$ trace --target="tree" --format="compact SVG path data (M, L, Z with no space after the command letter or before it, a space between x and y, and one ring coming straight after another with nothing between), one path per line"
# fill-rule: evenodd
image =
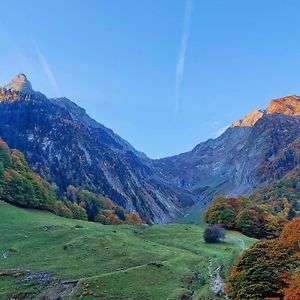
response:
M291 300L300 299L300 268L298 268L294 273L291 278L287 280L288 286L288 287L283 289L284 296L284 300Z
M205 215L205 221L209 224L218 224L228 229L236 229L236 220L237 216L243 209L249 205L249 202L247 198L241 197L236 198L232 197L228 198L222 195L217 195L214 199L211 205L207 211Z
M126 215L126 223L130 225L142 224L142 221L139 216L135 213L131 213L131 214Z
M300 270L299 266L300 248L300 219L299 217L286 224L279 238L268 240L259 241L243 253L232 270L229 281L228 292L230 299L234 300L257 299L271 299L290 300L299 299L300 291Z
M211 225L206 228L203 235L204 239L207 243L217 243L224 239L226 234L225 229L224 229L218 225Z
M280 235L279 240L282 243L294 248L295 250L300 252L300 217L297 217L285 225L285 226Z

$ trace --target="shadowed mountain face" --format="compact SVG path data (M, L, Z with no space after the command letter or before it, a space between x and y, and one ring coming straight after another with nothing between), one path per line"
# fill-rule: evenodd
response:
M32 168L43 177L56 185L60 195L64 194L69 184L78 187L108 196L116 203L122 206L129 211L137 211L142 218L154 222L167 222L183 214L189 206L193 205L195 199L191 193L181 188L175 188L166 183L157 175L150 159L135 149L111 130L98 123L87 115L84 110L66 98L50 99L40 93L33 90L25 75L20 74L12 82L0 90L0 134L10 147L15 148L23 152Z
M259 187L284 176L289 172L296 168L300 161L300 99L295 95L271 101L269 105L265 111L254 111L241 120L234 123L218 138L197 145L192 151L156 161L155 165L166 178L177 186L187 188L200 196L205 204L216 194L221 193L228 195L236 195L247 194Z
M248 194L257 188L283 176L297 168L300 162L300 99L294 96L273 100L265 111L256 110L247 115L243 120L236 121L217 139L211 139L196 146L192 151L175 156L158 160L151 160L109 129L89 117L85 111L67 98L48 99L45 95L34 91L25 75L19 74L12 82L0 90L0 135L10 146L23 152L32 169L50 182L56 185L58 194L62 196L70 185L104 195L129 211L136 211L145 220L158 223L167 222L182 216L196 207L200 210L217 192L229 195Z

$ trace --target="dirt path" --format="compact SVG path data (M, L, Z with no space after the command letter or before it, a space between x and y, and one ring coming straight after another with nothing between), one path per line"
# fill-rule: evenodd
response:
M92 279L105 277L120 273L124 273L130 271L142 268L147 266L150 263L145 263L147 264L144 264L128 268L124 269L121 269L106 273L98 275L82 278L79 279L79 281Z
M222 296L224 300L229 300L229 299L225 292L225 284L224 284L220 275L220 271L221 267L220 266L216 268L216 267L213 266L213 260L211 259L209 260L208 271L209 276L211 279L211 286L212 290L216 296Z
M246 246L244 240L241 238L236 237L232 236L228 236L227 239L232 242L238 245L241 249L243 252L246 248Z

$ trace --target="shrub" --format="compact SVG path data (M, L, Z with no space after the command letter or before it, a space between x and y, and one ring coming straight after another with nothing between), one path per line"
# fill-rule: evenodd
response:
M217 243L224 239L226 234L225 229L224 229L218 225L211 225L206 228L203 235L204 239L207 243Z

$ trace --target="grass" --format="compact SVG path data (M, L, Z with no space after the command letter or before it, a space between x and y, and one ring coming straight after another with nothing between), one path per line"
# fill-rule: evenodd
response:
M79 280L71 299L143 299L147 300L180 299L182 295L193 294L193 299L207 299L213 296L210 287L211 282L208 273L209 258L216 266L221 264L226 275L234 260L241 252L240 244L235 241L242 239L247 247L256 241L237 233L229 233L229 239L219 244L206 244L202 238L204 227L196 225L175 224L147 226L106 226L99 224L76 220L65 219L46 212L22 209L0 202L0 273L0 299L36 299L41 289L46 287L38 280L32 280L24 283L25 269L31 274L46 272L58 280ZM22 274L8 273L13 269L20 269Z

